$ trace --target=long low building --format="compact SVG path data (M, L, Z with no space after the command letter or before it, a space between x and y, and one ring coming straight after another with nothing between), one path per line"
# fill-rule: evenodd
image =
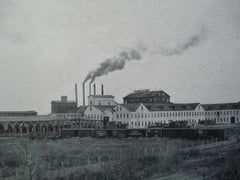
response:
M203 121L210 121L214 124L233 124L240 123L240 102L236 103L214 104L207 104L201 105L200 103L184 104L172 104L174 103L166 104L143 104L145 103L137 104L119 104L114 108L116 112L115 117L116 122L119 123L128 124L128 128L144 128L156 123L167 124L172 121L183 121L188 122L189 125L195 125Z
M40 115L34 116L4 116L0 117L0 136L26 136L35 135L46 136L52 134L59 135L61 129L76 128L99 128L103 126L103 121L95 120L90 120L79 115L79 113L63 113L59 114Z
M190 124L196 124L200 121L204 120L205 118L204 110L200 103L186 104L175 104L171 103L165 104L148 104L142 103L140 104L119 104L114 108L116 112L116 121L117 123L121 123L128 124L129 129L130 128L145 128L149 126L149 125L153 125L157 123L165 124L169 124L169 122L174 121L186 121Z
M128 128L145 128L149 126L157 123L166 124L173 121L183 121L193 126L198 124L200 122L209 121L213 124L233 124L240 123L240 102L236 103L216 104L203 104L198 103L178 104L171 103L161 104L140 103L138 104L119 104L115 106L88 106L85 111L85 117L92 120L101 120L106 119L110 121L114 121L118 124L127 124Z

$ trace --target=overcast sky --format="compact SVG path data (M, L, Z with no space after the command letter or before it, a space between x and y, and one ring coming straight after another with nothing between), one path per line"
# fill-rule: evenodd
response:
M142 52L142 60L127 62L123 70L114 72L96 79L98 89L97 93L100 93L100 84L105 83L105 93L114 95L117 102L122 102L122 97L136 89L142 89L163 90L169 94L172 102L198 102L203 103L236 102L240 101L240 0L207 0L203 1L189 0L164 1L159 0L77 0L0 0L0 73L1 77L0 90L0 110L35 110L42 114L50 113L50 101L59 99L61 95L67 95L70 100L74 100L74 82L79 84L79 103L82 104L82 89L81 85L87 74L99 67L99 64L109 58L117 56L120 52L130 49L137 49L144 46L147 50ZM188 48L184 52L167 56L161 53L161 49L173 49L186 42L193 36L203 32L200 42Z

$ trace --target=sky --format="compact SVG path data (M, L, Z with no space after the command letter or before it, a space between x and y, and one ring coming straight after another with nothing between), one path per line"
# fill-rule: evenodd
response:
M159 0L44 0L0 0L0 73L1 77L0 90L0 111L13 110L35 110L40 114L48 114L51 110L50 101L59 100L61 95L67 95L69 100L75 100L74 83L78 84L78 97L79 105L82 105L82 83L89 72L94 72L107 59L116 59L120 53L134 49L141 52L141 60L126 61L124 68L96 78L97 93L100 93L100 85L104 83L105 93L114 95L117 102L122 103L122 97L138 89L163 90L171 96L171 102L180 103L196 102L205 103L239 102L240 98L240 4L240 0L205 0L201 1L189 0L179 0L173 1ZM174 50L185 44L196 35L200 37L199 42L183 49L181 53L165 54L165 50Z

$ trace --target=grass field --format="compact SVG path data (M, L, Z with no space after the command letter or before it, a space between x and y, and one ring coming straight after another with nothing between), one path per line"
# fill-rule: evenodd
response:
M152 138L105 139L85 138L73 138L52 140L48 139L38 139L32 140L25 138L0 138L0 179L94 179L174 179L187 179L193 177L196 179L224 179L224 177L232 177L231 179L240 177L240 156L240 143L235 141L222 142L198 141L189 141L180 139ZM221 169L225 169L224 173Z

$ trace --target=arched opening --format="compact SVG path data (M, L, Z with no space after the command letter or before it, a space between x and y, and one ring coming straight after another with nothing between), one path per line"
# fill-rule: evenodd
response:
M27 133L27 128L25 124L23 124L22 127L22 131L23 135L25 133Z
M8 133L12 133L13 131L13 129L11 125L9 123L8 126Z
M48 130L49 132L53 132L53 127L50 123L48 126Z
M29 133L32 133L33 131L33 125L31 124L30 123L28 127Z
M41 132L46 132L47 130L47 128L45 124L43 124L41 130L43 131Z
M19 124L16 124L14 127L14 132L16 133L20 133L20 129Z
M41 129L40 124L37 124L35 128L36 132L40 132L40 127Z

